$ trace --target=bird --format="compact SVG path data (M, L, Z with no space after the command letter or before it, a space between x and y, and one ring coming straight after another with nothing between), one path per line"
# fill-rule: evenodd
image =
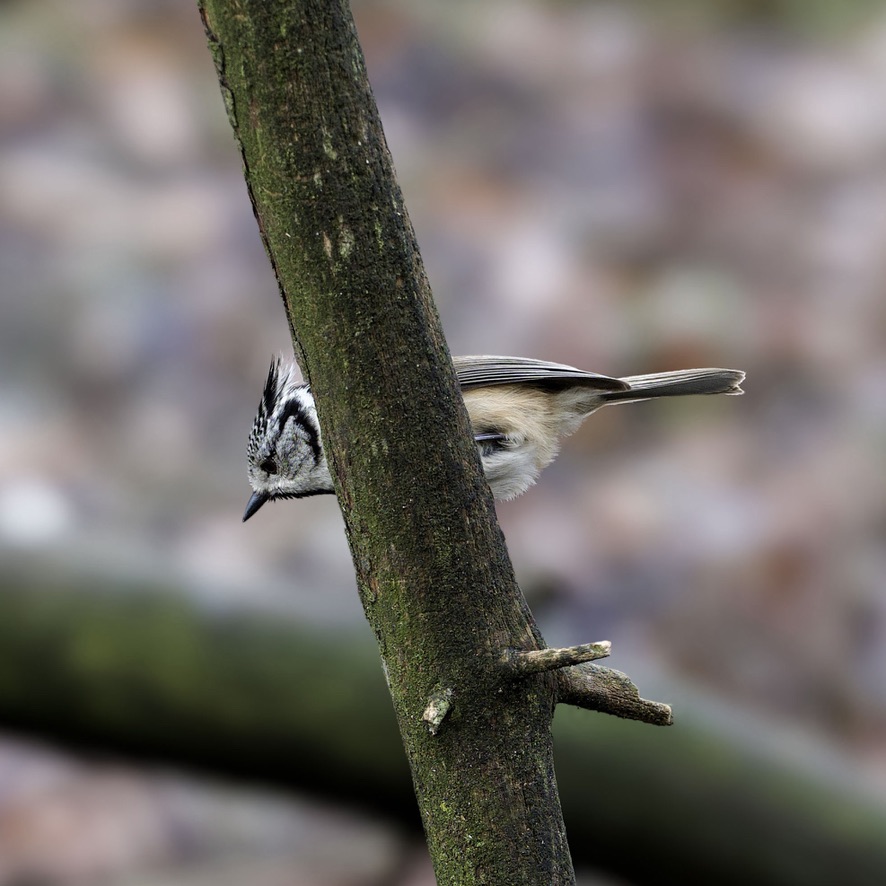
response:
M557 363L528 358L497 356L465 356L453 358L462 396L470 418L485 477L496 500L509 500L523 493L535 483L541 471L557 457L561 439L575 432L586 418L604 405L683 395L742 394L743 371L718 368L689 369L616 378ZM243 517L244 523L269 501L335 493L324 451L314 398L308 383L299 381L296 366L278 357L272 361L247 444L248 480L253 491Z

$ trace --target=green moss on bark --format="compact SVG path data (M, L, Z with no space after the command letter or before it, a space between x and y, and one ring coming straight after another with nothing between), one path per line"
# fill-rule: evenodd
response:
M439 883L570 883L573 877L553 775L550 730L554 699L552 680L545 676L507 682L498 661L502 648L534 649L541 640L517 586L471 438L469 425L409 220L395 178L348 6L340 0L301 0L261 4L235 0L204 0L201 8L237 139L258 223L281 288L296 349L316 396L325 445L344 518L366 615L378 639ZM430 694L439 685L451 687L456 700L443 730L431 737L421 718Z

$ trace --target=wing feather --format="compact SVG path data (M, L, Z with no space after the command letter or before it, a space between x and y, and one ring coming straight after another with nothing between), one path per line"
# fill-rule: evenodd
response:
M566 365L528 358L485 356L463 356L453 358L459 381L463 388L521 383L555 390L577 385L604 391L627 391L630 385L618 379Z

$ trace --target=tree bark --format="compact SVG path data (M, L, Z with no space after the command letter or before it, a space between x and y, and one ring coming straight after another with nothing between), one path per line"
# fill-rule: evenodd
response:
M344 518L365 613L376 634L439 884L560 884L574 881L554 776L550 727L555 701L555 680L547 672L516 677L500 661L506 649L533 650L543 645L515 580L473 442L470 427L370 89L350 10L344 0L286 0L263 4L229 0L202 0L201 10L262 236L277 275L299 361L315 395L324 444ZM431 728L425 712L440 698L448 698L441 721Z
M246 180L261 234L278 279L299 363L315 394L324 447L344 518L364 610L377 639L439 883L569 884L574 878L554 776L550 725L557 700L661 724L670 723L670 708L641 699L625 675L581 664L609 653L607 643L547 651L513 575L415 239L394 174L347 0L285 0L263 4L232 0L201 0L200 6L230 120L241 149Z

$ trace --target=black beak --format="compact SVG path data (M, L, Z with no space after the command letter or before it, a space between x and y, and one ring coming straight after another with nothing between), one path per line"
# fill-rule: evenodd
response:
M242 520L245 522L252 516L269 500L270 496L266 493L254 492L249 500Z

